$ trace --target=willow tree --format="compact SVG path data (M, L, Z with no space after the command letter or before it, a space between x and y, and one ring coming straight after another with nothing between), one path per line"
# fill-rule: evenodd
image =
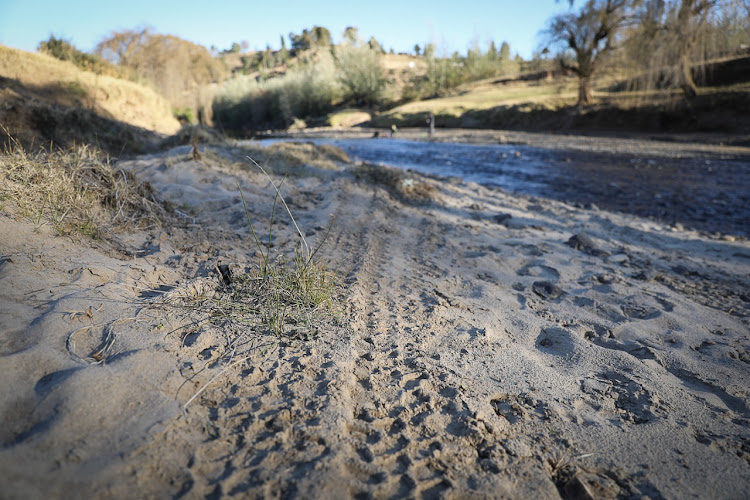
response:
M638 26L631 37L631 45L630 56L636 60L645 72L647 86L660 86L667 89L674 88L681 89L686 97L697 96L697 86L694 79L694 68L702 63L710 53L711 35L710 22L712 17L721 7L721 0L647 0L640 9Z
M374 105L380 102L387 80L381 63L382 49L372 43L364 44L358 40L353 43L346 42L336 46L334 54L339 82L344 90L344 99L353 102L366 105Z
M547 29L543 32L549 45L559 49L558 59L561 66L577 75L579 79L578 103L579 107L590 103L592 78L601 68L608 54L618 46L620 30L632 19L631 8L637 0L587 0L578 12L570 12L557 15L549 20Z

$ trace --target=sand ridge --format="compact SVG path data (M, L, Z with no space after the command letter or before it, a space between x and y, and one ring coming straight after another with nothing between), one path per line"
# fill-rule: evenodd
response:
M16 235L3 242L0 272L3 340L0 364L9 388L0 403L6 423L0 457L8 498L35 496L137 496L296 498L581 498L717 496L740 499L750 484L749 315L750 247L747 241L718 240L649 220L520 195L463 182L408 174L409 179L434 186L434 200L423 204L399 200L381 186L359 182L345 164L339 172L313 169L284 181L284 194L311 243L322 237L331 214L335 215L333 232L323 251L341 278L337 313L321 322L311 338L258 336L246 351L247 359L228 368L216 362L220 347L234 341L228 331L206 326L191 337L171 334L196 318L163 304L168 297L197 295L196 286L223 293L214 265L220 260L239 270L255 264L255 251L235 183L240 183L254 217L268 214L272 192L262 174L227 161L239 152L218 146L195 162L185 147L119 164L150 184L185 216L177 227L124 237L135 255L128 259L51 235L27 222L1 216L2 233ZM79 352L95 346L108 324L117 331L117 354L102 365L89 365L72 356L65 341L73 331L91 324L105 325L80 334ZM292 223L281 219L273 243L280 249L296 239Z

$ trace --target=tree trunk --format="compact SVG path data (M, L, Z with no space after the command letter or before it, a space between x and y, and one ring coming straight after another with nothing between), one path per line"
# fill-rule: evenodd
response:
M577 107L581 107L590 104L592 96L591 97L590 82L590 78L586 77L579 77L579 87Z
M693 79L691 69L691 52L696 43L696 39L698 27L704 23L707 12L713 3L708 0L681 0L677 18L677 38L679 62L678 75L677 75L679 86L683 91L686 98L697 96L697 87ZM696 26L692 26L691 19L695 18Z
M697 87L693 79L692 74L691 65L687 55L682 55L680 62L679 76L680 86L687 98L695 97L697 94Z

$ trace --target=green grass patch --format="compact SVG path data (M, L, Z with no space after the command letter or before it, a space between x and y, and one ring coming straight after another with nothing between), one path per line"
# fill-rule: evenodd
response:
M370 121L371 117L370 113L356 109L343 109L329 114L326 123L328 126L335 127L350 127L362 124Z

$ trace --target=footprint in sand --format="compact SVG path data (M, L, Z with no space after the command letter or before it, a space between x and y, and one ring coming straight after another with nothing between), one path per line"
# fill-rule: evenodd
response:
M565 292L559 287L553 283L546 281L537 281L532 284L532 291L537 295L547 300L554 300L564 295Z
M509 424L514 425L535 418L545 420L550 419L550 413L544 403L524 394L515 395L511 394L499 394L490 399L490 405L497 415L508 422Z
M653 412L660 409L660 402L644 387L623 374L612 371L600 373L585 379L581 383L581 391L592 396L599 401L604 395L613 401L614 410L618 415L621 421L637 425L649 422L658 416Z
M585 234L581 233L574 235L568 240L566 244L571 247L587 254L603 258L608 257L610 253L599 248L592 238Z
M557 281L560 275L558 270L552 267L546 265L537 260L533 260L526 264L517 271L517 276L529 276L541 278L551 281Z
M564 328L560 327L548 327L541 332L537 338L536 345L537 348L551 354L564 357L572 355L575 349L575 345L570 332Z

